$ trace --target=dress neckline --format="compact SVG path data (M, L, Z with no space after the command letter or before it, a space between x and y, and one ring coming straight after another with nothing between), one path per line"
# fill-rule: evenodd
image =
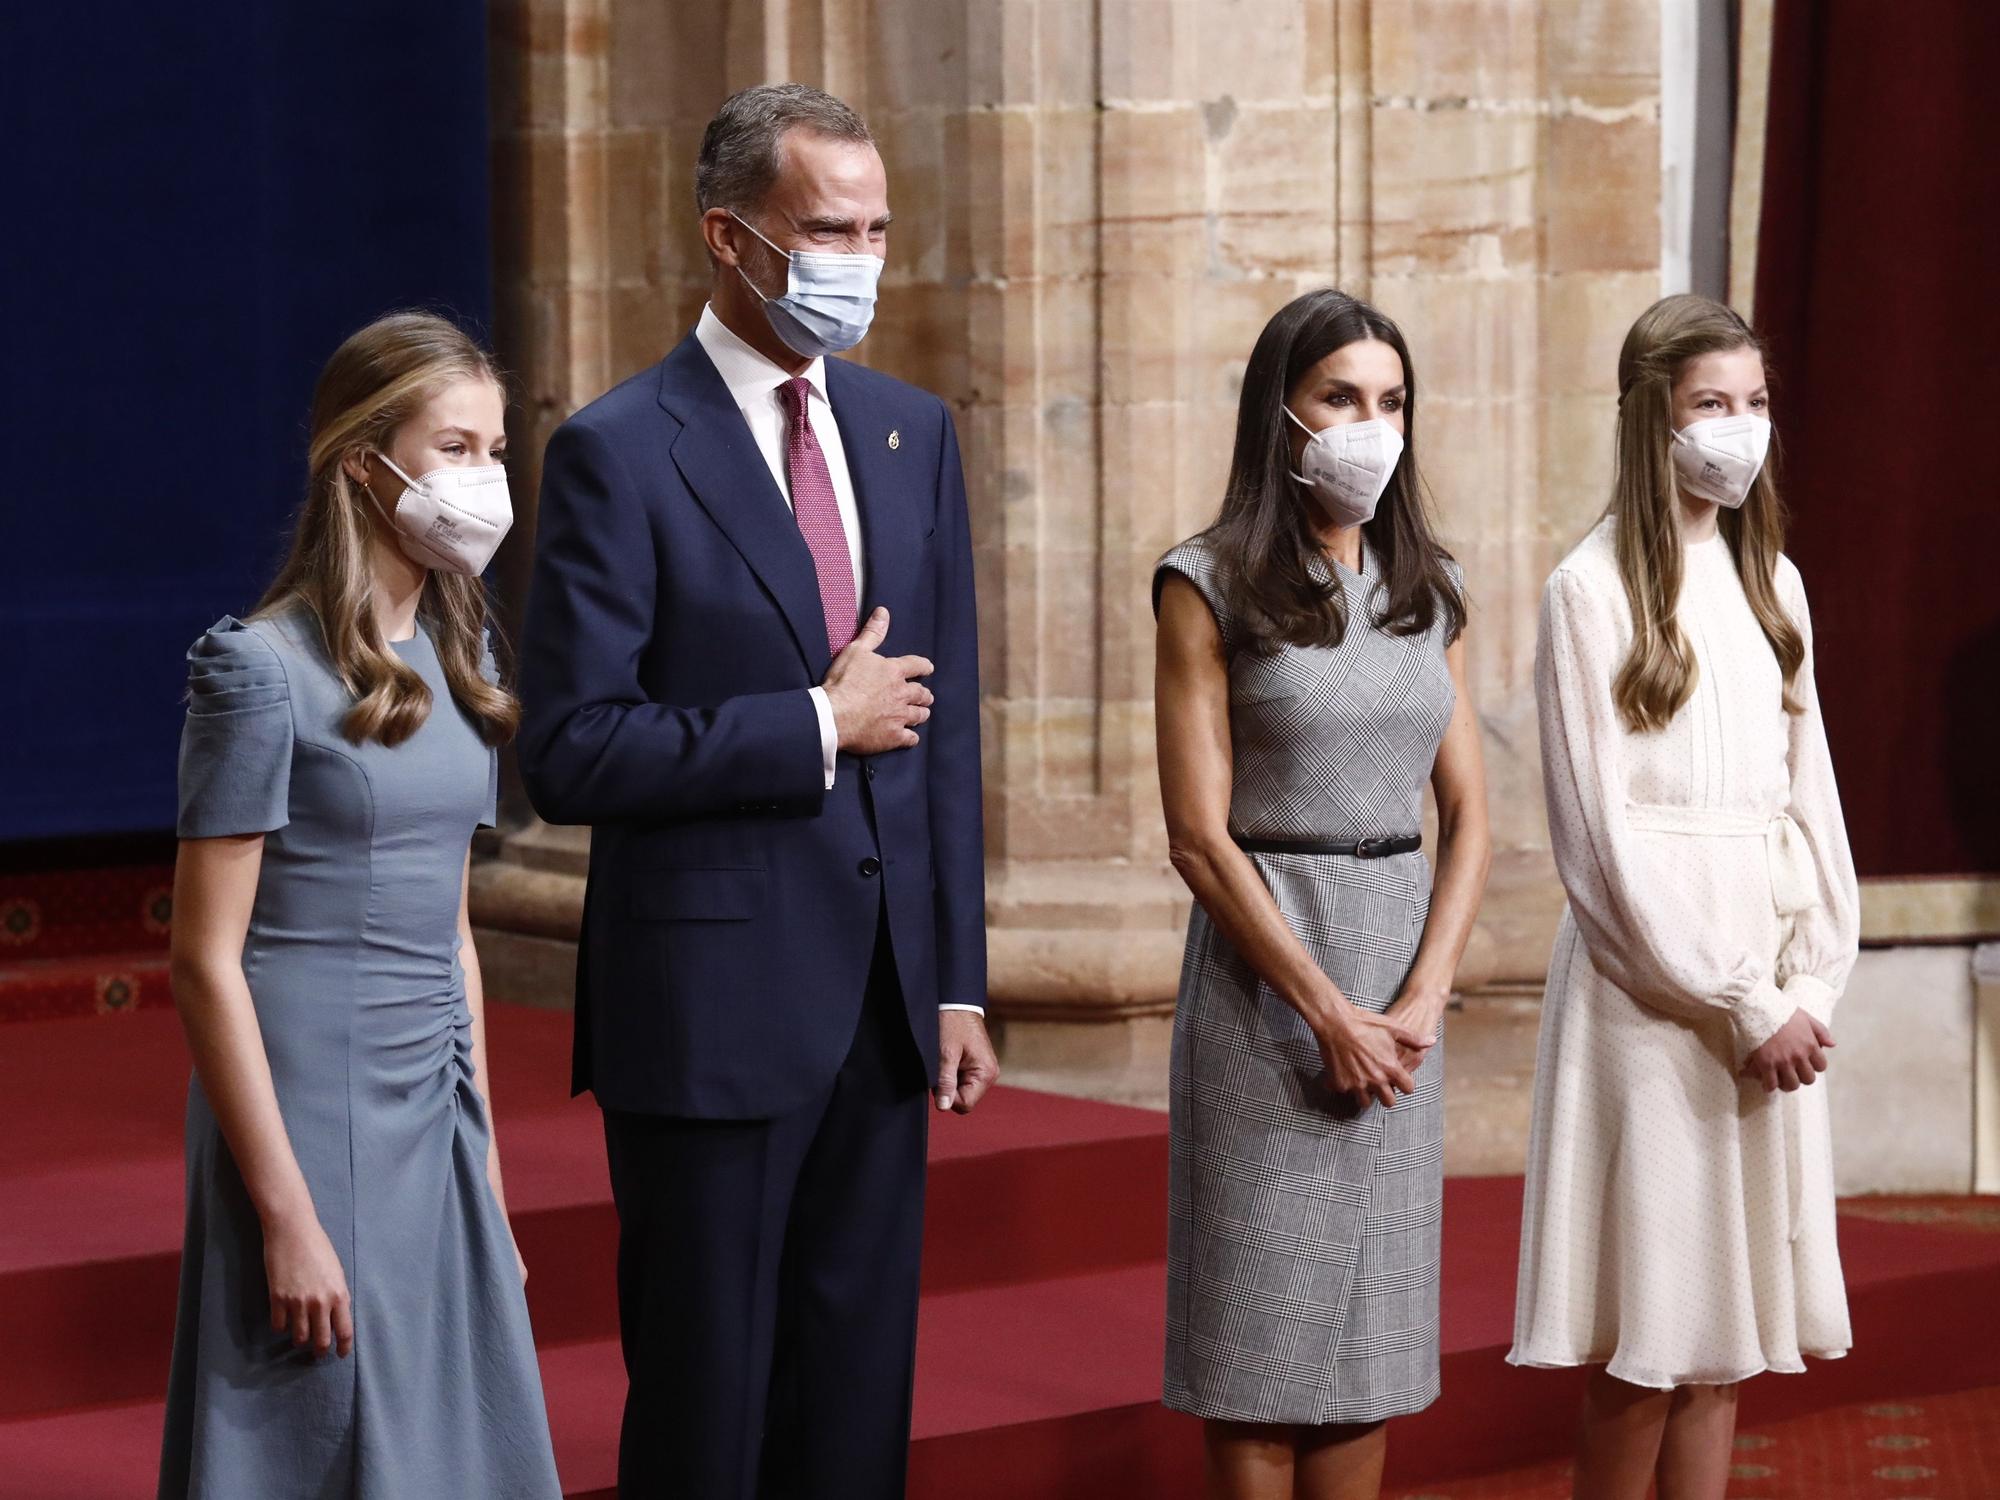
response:
M1684 563L1688 568L1711 571L1719 567L1733 571L1734 560L1726 538L1718 532L1712 536L1699 541L1682 543Z
M1315 554L1322 564L1334 575L1343 574L1364 582L1373 576L1370 566L1371 560L1371 550L1364 534L1360 541L1358 567L1351 567L1334 556L1325 547L1315 548Z

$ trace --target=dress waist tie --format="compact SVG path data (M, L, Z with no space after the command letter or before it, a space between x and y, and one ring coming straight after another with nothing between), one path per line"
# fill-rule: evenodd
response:
M1755 814L1719 809L1634 803L1627 806L1627 822L1634 830L1716 837L1762 837L1765 841L1774 906L1780 916L1791 916L1818 904L1817 873L1809 844L1796 821L1786 812L1767 818Z

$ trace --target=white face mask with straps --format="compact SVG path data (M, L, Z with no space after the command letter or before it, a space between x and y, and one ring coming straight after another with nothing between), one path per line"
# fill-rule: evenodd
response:
M1741 508L1766 459L1772 435L1772 425L1766 417L1753 414L1700 419L1673 433L1670 455L1680 486L1690 494L1730 509Z
M1380 418L1331 425L1315 432L1285 406L1285 414L1310 436L1301 458L1301 471L1290 476L1310 490L1334 524L1346 528L1370 521L1404 451L1404 438L1391 424Z
M477 577L483 573L512 524L512 511L505 468L501 465L440 467L414 480L379 449L374 455L407 486L391 509L377 505L389 522L405 555L423 567Z

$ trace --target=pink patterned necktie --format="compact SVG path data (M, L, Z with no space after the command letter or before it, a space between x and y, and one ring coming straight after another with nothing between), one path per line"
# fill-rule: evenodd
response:
M814 563L830 653L837 655L856 636L858 602L853 562L828 466L807 414L811 383L801 376L788 381L780 388L788 415L787 461L793 511Z

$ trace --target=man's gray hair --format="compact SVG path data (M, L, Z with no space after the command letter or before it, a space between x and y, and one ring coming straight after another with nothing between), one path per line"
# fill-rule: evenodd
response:
M873 137L862 117L846 103L818 89L795 83L754 85L729 96L706 128L696 164L694 183L699 212L718 207L745 211L758 206L779 174L782 137L790 129L803 128L825 137L873 145Z

